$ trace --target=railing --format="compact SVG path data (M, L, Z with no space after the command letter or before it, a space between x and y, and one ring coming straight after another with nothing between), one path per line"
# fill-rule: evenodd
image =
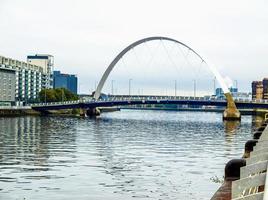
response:
M207 101L220 102L224 102L227 100L213 98L205 97L200 97L180 96L107 96L109 97L97 100L92 99L88 100L67 101L61 102L50 102L44 103L30 104L27 105L31 106L45 106L62 105L66 105L82 103L86 103L103 102L125 101L143 101L141 100L148 101L152 100L165 101L165 100L172 101L186 100L189 101ZM235 102L240 103L256 103L254 104L263 103L261 104L266 103L268 104L268 100L251 100L239 99L235 99Z
M268 150L267 146L268 142L268 128L266 127L259 139L259 140L254 149L255 150L250 153L250 157L246 159L246 166L240 169L240 179L232 183L232 200L268 200L268 187L266 187L268 184L268 175L267 171L268 163Z

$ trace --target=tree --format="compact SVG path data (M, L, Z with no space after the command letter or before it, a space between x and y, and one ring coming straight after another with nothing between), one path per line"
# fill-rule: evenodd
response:
M69 101L79 100L78 96L65 88L57 88L55 89L42 89L40 93L39 92L39 97L41 102L54 102Z

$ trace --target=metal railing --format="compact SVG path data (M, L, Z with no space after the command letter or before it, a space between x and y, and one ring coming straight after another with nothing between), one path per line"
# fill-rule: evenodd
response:
M163 100L174 101L184 100L191 101L205 101L222 102L226 102L226 100L224 99L219 99L207 97L202 97L182 96L125 96L121 95L123 96L109 96L105 98L97 100L93 99L87 100L67 101L61 102L50 102L44 103L28 104L26 105L33 106L39 106L66 105L71 104L86 103L101 102L105 102L124 101L143 101L141 100L147 101L154 100L165 101ZM240 103L260 103L264 104L267 103L268 105L268 100L253 100L239 99L235 99L235 102Z

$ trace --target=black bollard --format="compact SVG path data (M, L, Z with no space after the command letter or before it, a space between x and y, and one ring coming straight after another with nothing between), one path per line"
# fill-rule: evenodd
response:
M248 140L245 144L245 148L243 158L249 158L250 156L250 152L254 151L253 150L254 145L255 146L258 141L257 139L251 139L253 140Z
M264 130L266 127L267 126L262 126L258 128L257 131L264 131Z
M225 181L232 181L236 180L240 178L240 168L246 165L246 160L244 159L234 159L230 160L226 165L225 168Z
M231 200L232 188L232 181L238 180L240 177L240 168L246 165L246 163L245 159L232 159L226 164L225 169L225 177L224 182L222 185L218 190L213 196L211 199L212 200Z
M266 122L264 122L264 124L263 122L261 126L265 126L266 127L268 123Z
M262 134L262 131L256 131L253 135L253 139L259 139Z

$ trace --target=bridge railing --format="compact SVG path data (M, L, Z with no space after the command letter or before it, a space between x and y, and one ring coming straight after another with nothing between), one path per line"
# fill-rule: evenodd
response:
M97 100L92 99L88 100L83 100L83 99L75 101L54 102L39 103L31 104L26 104L29 106L33 106L31 107L38 106L46 106L65 105L83 103L103 102L125 101L146 101L155 100L160 101L164 100L173 101L177 100L178 101L182 100L191 101L211 101L220 102L224 102L227 100L221 99L217 99L213 97L203 97L183 96L130 96L124 95L126 96L108 96L108 98L105 98ZM234 102L245 103L268 103L268 100L251 100L238 98L234 100L236 101Z

